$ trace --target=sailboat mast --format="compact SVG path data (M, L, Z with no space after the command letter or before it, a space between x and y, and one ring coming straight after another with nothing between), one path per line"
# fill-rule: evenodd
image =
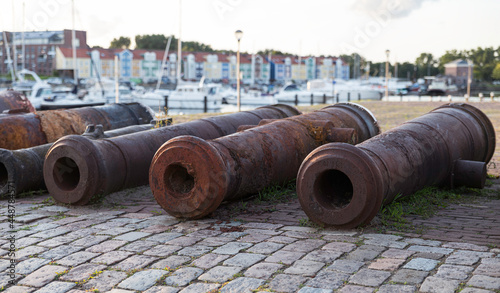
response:
M72 50L73 60L74 80L76 84L78 84L78 80L77 63L76 46L76 42L75 23L75 1L73 0L72 3Z
M179 27L178 46L177 71L177 75L176 80L177 78L177 84L179 84L181 79L181 70L182 50L182 43L181 39L182 35L182 0L179 0Z
M13 28L12 36L12 40L13 58L13 66L14 76L17 69L17 54L15 36L15 32L16 28L15 23L16 18L15 15L15 5L14 0L12 0L12 8L13 24L12 28Z
M7 61L9 65L9 70L10 68L12 82L13 82L17 79L15 79L15 74L13 68L13 66L10 54L10 49L7 38L7 35L5 31L3 31L4 46L5 46L7 57Z
M25 59L26 61L25 54L25 18L25 1L23 1L23 15L22 32L22 69L25 69Z

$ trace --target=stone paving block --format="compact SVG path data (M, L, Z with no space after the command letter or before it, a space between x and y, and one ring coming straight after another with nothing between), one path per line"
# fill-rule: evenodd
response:
M297 231L287 231L281 234L283 236L296 238L303 239L310 239L315 237L316 238L321 238L321 236L319 235L305 232Z
M71 232L69 229L66 229L61 227L57 227L57 228L41 231L35 234L31 235L31 237L43 238L46 239L51 238L65 234Z
M242 269L241 267L221 266L216 266L203 274L198 278L199 280L204 281L220 283L224 283L225 282L232 278L235 274L239 273Z
M113 271L104 271L103 273L91 279L87 282L82 285L82 288L86 290L96 289L100 292L105 292L110 290L116 285L127 277L127 275L125 272Z
M68 243L73 241L77 238L73 237L70 237L66 236L67 234L64 236L60 236L49 239L42 242L38 243L38 246L41 246L51 248L57 247L59 246L68 244Z
M240 253L223 262L224 265L231 266L241 267L245 268L249 267L262 260L267 257L264 255L258 254L244 253Z
M89 247L100 243L108 239L109 239L110 236L103 236L105 235L97 236L91 235L77 240L71 243L70 245L74 246Z
M269 238L268 241L273 242L279 243L288 244L292 243L298 240L298 239L290 237L282 236L274 236L276 237Z
M303 287L296 293L333 293L333 290L326 289L322 289L309 287L305 286L307 287Z
M214 250L213 253L220 254L234 255L238 253L242 250L245 249L249 248L254 244L249 243L239 242L232 242L224 245Z
M495 257L497 258L488 258L482 259L481 263L480 264L473 273L473 274L484 275L492 277L500 277L500 257Z
M397 248L402 249L409 245L408 243L401 241L393 241L381 239L367 239L363 242L366 244L380 246L393 248Z
M442 247L446 248L457 249L466 250L470 250L482 252L486 252L490 249L486 246L482 246L474 244L459 242L450 242L442 245Z
M193 237L202 238L213 237L218 235L222 233L221 231L217 230L211 230L205 229L207 230L199 230L189 234L186 236Z
M396 271L391 278L390 281L396 283L400 283L414 285L418 285L422 283L425 277L427 277L429 273L425 271L421 271L405 269L401 269L401 270Z
M454 250L449 248L433 247L417 245L413 245L408 248L409 251L424 252L437 253L446 255L451 254Z
M16 273L26 275L31 273L44 265L49 263L51 261L50 260L38 258L30 258L18 263L16 266Z
M316 233L318 229L310 227L294 226L284 226L286 227L282 227L281 230L288 231L297 231L311 233Z
M36 246L29 246L27 247L26 247L17 251L16 254L16 258L19 260L23 260L29 258L27 257L38 255L48 250L46 249L48 248Z
M38 293L64 293L70 290L74 287L76 286L76 284L71 282L64 282L54 281L36 291Z
M134 241L139 239L144 238L150 235L151 235L151 233L139 232L131 232L115 237L114 239L119 240L130 241L128 242Z
M254 222L250 222L252 223L247 223L241 226L244 228L257 229L273 230L276 230L284 226L285 225L277 224L262 223Z
M473 265L480 261L481 258L490 258L494 256L494 253L485 252L469 251L460 250L453 252L450 256L449 255L445 261L445 263L451 264L464 265Z
M494 293L494 291L487 290L483 289L475 288L466 288L459 292L462 293Z
M331 242L333 243L329 243L322 247L322 249L329 250L331 250L345 253L350 252L356 248L357 247L356 245L352 243L340 242Z
M330 271L323 271L319 273L314 278L309 280L304 285L315 288L330 289L337 289L341 287L344 283L344 282L348 280L350 276L349 274L342 273Z
M182 246L170 245L158 245L156 246L143 252L144 255L149 255L154 256L165 257L172 254L177 251L178 251L183 248Z
M363 249L359 248L349 253L345 258L348 260L363 261L361 262L368 261L375 259L380 253L380 252L374 250L368 249Z
M405 239L405 241L410 244L420 245L425 246L430 246L437 247L442 245L442 242L440 241L430 240L426 240L419 238L409 238Z
M493 290L499 290L500 288L500 278L493 277L481 275L474 275L467 283L468 286L476 287Z
M60 277L60 280L67 281L74 281L72 282L81 281L87 279L93 274L97 273L105 269L106 267L105 265L87 264L82 264L72 269L66 274Z
M345 273L349 273L350 274L358 271L364 264L364 262L353 260L338 259L331 266L327 267L327 270L333 270Z
M195 246L185 247L176 253L179 255L194 257L197 257L205 254L210 252L213 248L212 247L197 245L193 245Z
M212 253L209 253L195 260L194 260L192 264L200 268L207 269L211 268L230 257L230 255L224 255Z
M58 273L61 273L67 270L69 268L62 266L47 265L42 267L30 274L20 281L19 280L18 285L25 285L35 287L43 287L54 279Z
M292 265L291 264L306 254L302 252L295 252L279 250L268 257L267 257L265 261L267 262L276 263L283 263L288 265Z
M156 234L145 239L147 241L151 241L155 242L164 243L166 242L182 236L184 235L181 233L166 232L164 233Z
M424 252L418 252L420 253L415 253L413 256L413 258L424 258L429 259L440 260L444 258L446 256L443 254L436 253Z
M217 289L221 286L219 284L199 283L194 283L196 284L192 284L187 287L183 289L179 293L194 293L211 292L215 292L213 291ZM169 293L172 291L167 291L165 292Z
M422 258L416 258L411 260L402 268L424 271L430 271L434 269L437 265L439 262L435 260Z
M53 260L57 260L79 251L83 249L80 247L69 245L63 245L58 247L57 247L47 251L39 255L40 258L48 259Z
M448 279L464 280L467 279L472 272L473 271L473 267L462 266L456 265L451 265L443 264L438 268L438 272L434 276L437 277Z
M452 280L434 277L432 275L431 277L427 277L423 283L420 288L420 292L445 293L454 293L455 291L458 287L460 283L460 281L456 280Z
M268 239L272 237L271 235L261 234L249 234L251 235L247 235L237 241L240 241L246 243L258 243Z
M209 246L214 247L218 247L226 244L230 242L234 241L234 238L227 237L223 236L221 237L217 236L219 237L208 237L204 239L200 242L198 242L198 245Z
M15 217L15 222L27 224L35 221L49 217L49 215L39 214L35 213L31 213L29 214Z
M307 260L320 262L327 263L325 264L331 263L338 258L343 254L342 252L327 250L316 250L307 254L303 259L303 260Z
M299 289L300 285L305 284L309 278L302 276L297 275L279 274L272 279L268 286L269 286L269 289L279 292L295 292ZM262 282L264 282L263 279Z
M315 275L325 264L321 262L310 261L306 260L297 260L293 265L285 270L284 273L288 274L297 275L307 276L311 277Z
M119 249L122 250L129 251L138 253L143 252L156 245L158 244L155 242L141 240L137 240L122 247Z
M3 287L5 287L9 285L9 282L14 282L16 285L18 281L22 276L18 275L15 275L14 278L10 278L12 277L6 274L7 273L2 272L0 275L0 288Z
M96 253L104 253L112 251L128 243L126 242L128 241L118 240L109 240L93 246L86 249L86 251Z
M144 291L153 286L157 281L159 279L163 276L169 272L162 270L146 270L144 271L136 272L135 274L124 280L120 283L118 285L119 288L130 289L128 290Z
M371 269L378 270L382 270L393 271L399 268L405 261L404 259L403 259L402 259L380 258L371 263L368 268Z
M16 239L15 241L15 245L16 249L20 249L34 244L44 240L43 238L29 237L22 237L24 238ZM11 244L12 243L8 242L1 246L1 247L8 250ZM46 246L44 245L39 245L42 246Z
M394 249L392 248L382 253L381 257L388 258L404 259L405 260L414 254L416 252L412 251L405 250L399 249Z
M301 240L287 245L282 249L286 251L301 252L306 252L306 253L314 250L320 247L326 243L326 241L317 239L309 239L305 240Z
M251 234L262 234L274 236L277 236L283 233L284 232L280 230L276 231L275 230L259 229L245 229L245 232Z
M372 234L368 233L366 234L362 234L361 237L367 239L377 240L390 241L398 241L404 238L401 236L394 235L390 234Z
M181 268L177 270L171 275L165 279L165 284L169 286L185 286L188 284L193 280L199 277L203 272L203 270L198 268L188 267L184 267L186 268Z
M88 261L91 259L96 257L100 255L99 253L95 253L83 251L79 252L77 252L67 256L57 261L57 263L61 265L72 266L76 266L83 263Z
M114 236L126 233L135 230L131 228L120 227L118 227L116 228L103 230L96 233L102 235L107 235Z
M152 233L154 234L164 232L170 229L171 227L172 226L162 225L152 225L150 226L140 230L140 232Z
M30 293L36 290L36 288L27 287L23 286L13 286L11 287L10 287L3 292L8 293Z
M144 292L147 293L176 293L180 291L180 290L181 289L172 287L164 286L154 286ZM195 292L204 292L203 288L200 288L200 290ZM187 287L191 287L193 285L191 285ZM214 289L217 288L216 286ZM204 283L203 285L205 285ZM210 283L209 285L211 285Z
M157 258L149 256L139 255L131 255L133 256L127 258L124 260L113 266L111 267L119 270L126 271L143 268L147 266L156 260L157 260Z
M356 273L351 277L349 282L354 284L368 286L379 286L387 279L391 276L390 272L376 270L366 269L362 269Z
M180 256L175 255L168 257L157 262L151 265L151 268L160 269L164 269L166 268L174 270L178 267L191 261L191 258L186 256Z
M172 245L176 245L185 247L194 245L196 243L202 240L200 239L202 238L183 236L181 236L165 242L165 244Z
M389 284L385 285L382 285L377 292L378 293L411 293L416 292L417 289L416 286L406 285L396 285Z
M271 277L277 271L283 267L283 265L279 264L262 262L256 264L249 268L248 269L244 274L247 277L262 279L267 279Z
M263 242L255 245L246 250L249 252L264 254L270 254L284 247L284 244L282 244L271 242Z
M123 260L133 254L134 253L123 251L110 251L112 252L105 253L91 260L92 263L102 264L111 265Z
M374 291L374 289L372 288L362 286L354 285L346 285L341 289L336 292L343 293L370 293Z

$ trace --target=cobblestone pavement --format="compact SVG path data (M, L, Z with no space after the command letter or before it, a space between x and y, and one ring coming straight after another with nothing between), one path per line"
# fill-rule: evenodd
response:
M342 231L304 226L306 215L302 212L296 199L280 204L241 202L223 206L212 218L195 221L180 221L165 214L154 200L148 187L141 187L116 193L91 206L75 207L55 205L48 195L35 196L17 200L15 204L15 233L10 233L7 216L0 216L0 286L7 292L208 292L307 292L311 293L334 292L458 292L500 292L500 200L493 198L481 198L474 204L451 206L441 211L430 219L411 219L431 228L418 233L396 234L378 234L376 225L363 230ZM8 255L10 236L15 236L16 262L14 279L9 276L10 259ZM7 211L7 203L4 199L0 204L2 211ZM494 191L500 187L498 183L489 188ZM15 286L9 285L9 280L14 280Z

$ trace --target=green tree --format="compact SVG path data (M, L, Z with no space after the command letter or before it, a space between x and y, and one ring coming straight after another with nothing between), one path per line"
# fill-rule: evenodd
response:
M111 42L109 47L111 48L118 49L122 48L123 49L127 48L128 49L130 47L131 41L129 37L124 37L122 36L117 39L115 37Z
M437 66L436 66L438 62L434 58L432 54L430 53L421 53L419 57L417 57L415 63L417 67L417 77L430 76L435 75L439 73L439 70Z
M497 63L493 71L492 72L491 78L494 80L500 80L500 62L498 63Z
M279 51L279 50L270 49L267 49L259 51L258 50L257 54L265 56L267 56L271 53L272 55L287 56L294 56L294 54L286 52Z
M161 34L153 34L151 35L136 35L135 38L136 45L136 49L159 50L165 50L167 43L168 39L165 35ZM177 48L177 39L173 36L170 48L171 51L175 51Z
M446 53L439 58L439 63L438 65L439 73L443 74L445 73L445 69L444 65L450 62L454 61L458 59L465 59L466 57L466 53L462 51L458 51L454 49L455 50L446 51Z

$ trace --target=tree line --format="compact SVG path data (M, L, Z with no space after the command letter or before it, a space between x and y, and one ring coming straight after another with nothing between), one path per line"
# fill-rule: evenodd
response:
M483 81L500 80L500 47L496 48L490 47L483 48L479 47L477 49L465 50L450 50L440 57L436 57L429 53L421 53L413 63L409 62L398 63L396 71L396 64L390 64L390 72L394 77L397 71L397 78L409 78L414 80L427 76L432 76L445 73L444 65L457 59L468 59L472 61L474 65L473 69L474 79ZM372 62L356 53L349 55L340 55L342 59L349 63L351 70L351 78L357 78L367 73L371 76L385 76L385 62ZM161 34L152 34L150 35L139 35L135 36L136 49L159 50L164 50L167 44L169 37ZM194 41L186 41L182 43L182 50L186 52L205 52L236 53L231 50L215 50L209 45ZM131 44L131 39L124 36L111 40L110 48L129 48ZM266 49L256 53L266 56L269 55L294 56L294 54L270 49ZM172 40L170 46L170 51L177 51L178 41L172 34ZM369 72L366 72L368 62L370 64L369 68ZM359 64L360 70L355 70Z

